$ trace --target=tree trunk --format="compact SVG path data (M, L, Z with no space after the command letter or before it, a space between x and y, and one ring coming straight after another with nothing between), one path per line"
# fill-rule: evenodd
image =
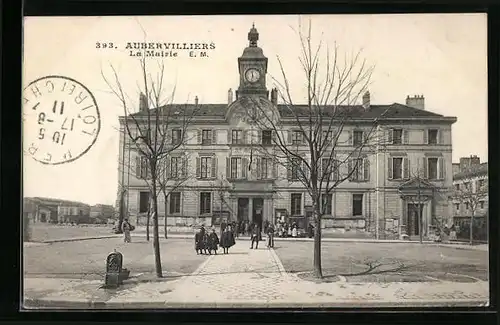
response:
M148 242L150 239L150 218L151 210L149 210L147 214L146 227L146 238Z
M155 259L155 268L156 274L158 278L162 278L162 271L160 251L159 234L158 214L157 195L153 194L152 210L153 218L153 244ZM156 189L153 184L153 193L156 193Z
M125 191L122 189L120 193L119 212L118 229L118 233L122 233L122 225L123 221L125 218Z
M419 223L419 236L420 242L422 245L423 241L423 214L421 210L420 201L419 204L417 206L417 211ZM423 207L422 208L423 210Z
M322 272L321 257L321 213L318 212L319 207L316 207L314 213L315 226L314 239L314 257L313 261L314 271L314 276L321 279L323 276Z
M164 238L167 239L167 195L164 195L165 201L164 205L165 207L164 225Z
M470 232L469 236L470 234L469 243L471 245L473 245L473 225L474 217L474 213L472 213L471 216L470 223L470 227L469 232Z

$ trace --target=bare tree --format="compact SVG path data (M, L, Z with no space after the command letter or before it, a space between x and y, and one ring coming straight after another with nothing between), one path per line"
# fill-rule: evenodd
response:
M225 193L227 193L229 185L223 174L221 174L217 180L217 181L211 183L211 186L214 190L216 196L217 194L219 201L219 217L222 222L222 214L224 207L233 215L235 215L235 214L231 206L227 201L225 197Z
M306 104L296 105L292 99L290 83L282 61L278 58L283 82L274 79L278 87L271 92L271 101L274 105L260 98L250 98L247 105L251 120L259 132L255 153L270 158L276 164L284 166L288 170L287 178L290 182L297 181L303 185L312 201L313 217L315 226L314 253L314 275L319 278L323 277L321 263L321 220L326 211L328 198L340 184L346 181L364 181L368 175L369 163L369 156L378 140L377 125L386 112L376 115L364 113L369 112L369 105L357 105L362 94L366 94L374 66L368 66L365 60L361 59L361 51L341 61L338 47L324 47L321 41L316 47L312 43L310 20L306 34L302 33L300 21L298 34L301 46L301 54L299 59L304 75L304 82L307 92ZM262 139L264 131L271 132L271 139ZM363 132L353 133L352 127L359 128ZM347 140L342 135L347 133L351 135ZM276 106L278 95L282 104Z
M172 104L175 92L175 85L170 95L165 97L164 84L165 71L163 62L158 64L158 71L154 79L147 64L146 53L144 53L140 60L140 82L142 86L138 85L139 113L134 109L135 105L130 104L130 97L124 89L114 66L110 64L112 75L111 81L102 71L102 76L109 88L119 101L125 114L124 131L127 139L138 153L137 164L136 168L148 186L150 194L150 208L147 216L153 218L153 244L155 259L155 269L157 277L162 277L162 271L160 253L158 222L158 198L162 189L161 184L168 184L160 180L165 174L164 170L170 157L185 144L187 127L195 113L197 104L194 109L186 105L178 105Z
M469 180L463 182L458 189L455 189L453 197L456 201L466 205L466 209L470 211L469 238L469 244L472 245L474 240L473 235L474 235L473 230L474 221L481 202L485 199L488 194L487 186L486 182L479 183L478 181L475 185L473 180Z

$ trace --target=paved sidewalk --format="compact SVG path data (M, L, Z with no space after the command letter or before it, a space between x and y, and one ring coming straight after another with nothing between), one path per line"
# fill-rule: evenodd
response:
M322 242L352 242L375 243L413 244L421 244L417 241L391 240L384 240L356 238L322 238ZM439 243L431 241L424 241L422 244L440 247L448 247L458 249L488 251L488 244L471 245L453 242L454 243ZM111 234L113 235L86 237L64 238L44 241L40 243L51 243L86 240L104 239L121 237L124 235L118 234ZM275 237L275 241L287 241L300 242L315 241L311 238L285 238ZM194 234L177 234L173 233L168 235L169 238L184 239L194 239ZM147 233L133 232L132 237L145 237ZM238 239L241 241L250 241L249 237L243 236ZM35 243L25 243L26 246L34 246ZM265 241L260 242L264 243Z
M103 281L91 281L60 279L24 279L25 302L28 307L87 308L233 308L335 307L386 307L409 306L486 306L489 298L488 282L458 283L442 281L438 282L400 283L353 283L342 280L331 283L318 283L302 280L286 272L274 251L261 246L258 250L250 250L248 241L239 240L227 255L221 254L208 256L205 262L192 274L179 279L130 283L117 290L98 289Z

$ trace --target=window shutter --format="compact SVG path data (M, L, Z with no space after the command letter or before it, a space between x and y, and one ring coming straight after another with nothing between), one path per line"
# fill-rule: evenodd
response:
M136 158L136 175L134 175L138 178L142 177L141 176L141 157L139 156L134 157Z
M226 159L226 179L231 179L230 161L230 159L228 156Z
M428 130L426 129L424 129L423 140L424 144L428 144Z
M233 130L229 129L227 131L227 144L231 144L232 142L232 131Z
M438 132L438 144L444 144L444 134L442 133L445 133L441 130L436 131Z
M276 130L273 130L271 131L272 135L272 144L276 144L277 143L277 139L276 136L277 138Z
M352 180L353 178L353 174L351 174L352 168L353 170L352 159L349 159L348 162L348 170L349 180Z
M257 179L261 179L262 175L262 159L258 157L256 159L257 170L256 171L257 177L256 175Z
M438 176L440 180L444 179L444 159L442 158L438 158Z
M289 159L288 158L287 165L287 177L288 181L292 181L292 171L293 165L291 160Z
M248 142L248 138L247 140L248 135L248 131L247 130L243 130L242 133L242 137L241 141L243 144L247 144Z
M196 159L196 177L199 178L201 177L201 170L200 159L198 156Z
M217 157L213 157L212 160L211 177L212 178L217 178Z
M354 145L354 138L353 134L354 132L355 131L351 130L347 132L349 132L349 145L352 145L350 146Z
M214 129L212 131L212 144L217 144L217 131L218 130Z
M273 167L273 176L272 174L273 179L277 179L278 175L278 167L277 163L273 158L273 163L272 161Z
M288 144L292 144L292 131L290 130L284 132L287 132Z
M258 130L257 133L257 144L262 144L262 132L264 131Z
M402 175L404 179L409 179L409 159L405 157L404 159L403 157L403 168Z
M392 159L393 158L389 157L387 159L387 167L388 179L393 179L393 168Z
M423 160L423 172L424 176L423 177L427 179L428 177L428 169L427 162L428 162L426 157L422 158Z
M305 131L303 129L301 132L301 142L304 146L306 143Z
M408 144L409 142L409 131L405 129L404 128L402 132L403 144Z
M394 130L392 129L390 129L387 131L388 135L388 144L393 144L393 134Z
M370 177L370 162L368 158L364 158L363 160L364 174L364 179L365 181L369 181Z
M171 160L173 158L167 157L163 160L164 167L164 171L163 169L164 176L163 179L166 180L167 180L172 177L171 176L170 170Z
M244 157L246 158L242 158L242 162L241 166L242 172L241 174L243 179L246 179L247 177L248 162L248 158Z
M307 182L309 180L310 172L309 174L309 169L307 165L306 161L303 161L302 167L302 171L304 176L302 177L306 178L303 180Z
M201 144L202 142L202 132L201 130L197 130L197 140L198 144Z
M183 156L182 161L182 177L185 178L187 177L188 159L188 157L187 156Z

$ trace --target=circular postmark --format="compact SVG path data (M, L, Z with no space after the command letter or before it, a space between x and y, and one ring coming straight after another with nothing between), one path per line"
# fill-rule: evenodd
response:
M36 160L41 163L55 165L72 162L88 152L96 141L100 130L100 116L98 107L94 97L87 87L75 80L67 77L54 75L43 77L33 81L23 90L23 142L24 150Z

